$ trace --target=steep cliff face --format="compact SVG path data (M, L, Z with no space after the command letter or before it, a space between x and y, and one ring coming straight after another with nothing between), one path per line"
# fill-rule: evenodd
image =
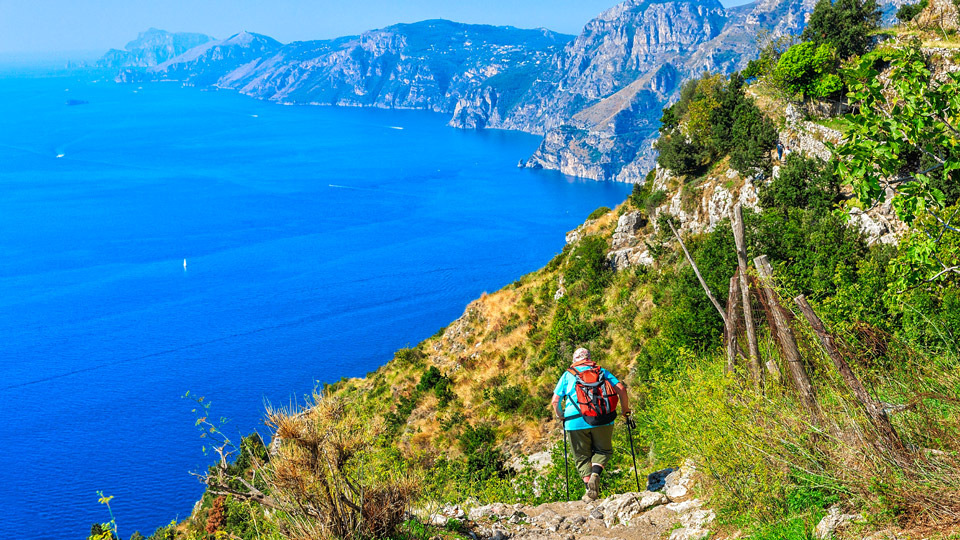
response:
M653 3L634 0L613 8L588 24L581 36L566 49L560 63L566 74L554 95L559 96L554 103L540 103L540 111L555 111L557 115L539 119L548 132L544 143L528 161L527 166L557 169L568 174L598 179L639 182L652 167L655 153L652 148L661 108L675 98L683 81L705 72L729 73L742 68L757 52L757 36L762 30L775 36L800 31L813 7L813 0L765 0L746 6L726 10L716 3L673 2ZM508 113L506 127L533 130L528 126L510 125ZM579 111L573 111L579 103L583 105Z
M113 68L152 67L178 56L195 47L213 41L212 37L203 34L193 33L173 33L151 28L139 34L136 39L126 44L124 50L112 49L97 61L98 67Z
M637 80L653 73L660 73L659 88L650 88L670 95L677 83L675 69L676 59L690 54L698 44L717 36L727 21L722 5L715 1L699 2L681 0L657 2L630 0L607 11L586 25L582 33L551 60L524 94L511 100L513 104L509 109L492 110L487 96L501 93L496 80L489 81L485 86L458 105L458 117L451 123L459 127L464 119L493 127L515 129L542 134L569 122L574 115L615 94Z

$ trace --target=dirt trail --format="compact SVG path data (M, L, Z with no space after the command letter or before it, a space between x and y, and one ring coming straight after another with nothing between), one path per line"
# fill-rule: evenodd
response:
M702 501L691 498L696 469L689 460L683 467L667 476L662 490L615 494L588 503L580 501L547 503L538 506L494 504L472 508L466 511L458 507L447 507L432 516L433 521L441 525L451 518L466 520L474 536L488 540L553 540L621 539L626 540L698 540L711 534L708 528L715 518L714 511L704 508Z

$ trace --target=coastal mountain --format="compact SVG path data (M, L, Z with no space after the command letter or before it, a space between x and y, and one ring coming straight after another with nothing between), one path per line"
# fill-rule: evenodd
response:
M259 63L268 55L282 46L280 42L267 36L244 31L221 41L211 41L193 48L160 64L144 70L126 69L118 75L117 80L124 82L155 80L176 80L196 86L209 86L216 85L223 75L239 68Z
M127 43L124 49L110 49L97 63L98 67L111 68L142 68L156 66L193 48L214 40L209 35L195 33L173 33L155 28L151 28L139 34L136 39Z
M282 103L318 104L424 109L450 113L458 101L492 77L519 72L535 71L538 64L546 63L559 48L573 37L544 30L524 30L508 27L463 24L442 20L430 20L412 24L402 24L339 39L296 42L285 45L255 34L241 34L223 42L202 46L145 72L132 75L146 79L171 80L236 89L250 96ZM122 81L131 79L128 72L121 76Z

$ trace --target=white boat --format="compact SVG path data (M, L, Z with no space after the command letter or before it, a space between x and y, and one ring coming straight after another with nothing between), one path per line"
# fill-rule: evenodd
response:
M187 262L185 258L183 261L183 267L185 271L187 268Z

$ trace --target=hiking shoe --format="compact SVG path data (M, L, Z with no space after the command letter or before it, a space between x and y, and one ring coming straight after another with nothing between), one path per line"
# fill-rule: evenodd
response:
M587 484L587 491L584 497L589 497L590 500L595 500L599 498L600 488L600 478L598 473L592 473Z

